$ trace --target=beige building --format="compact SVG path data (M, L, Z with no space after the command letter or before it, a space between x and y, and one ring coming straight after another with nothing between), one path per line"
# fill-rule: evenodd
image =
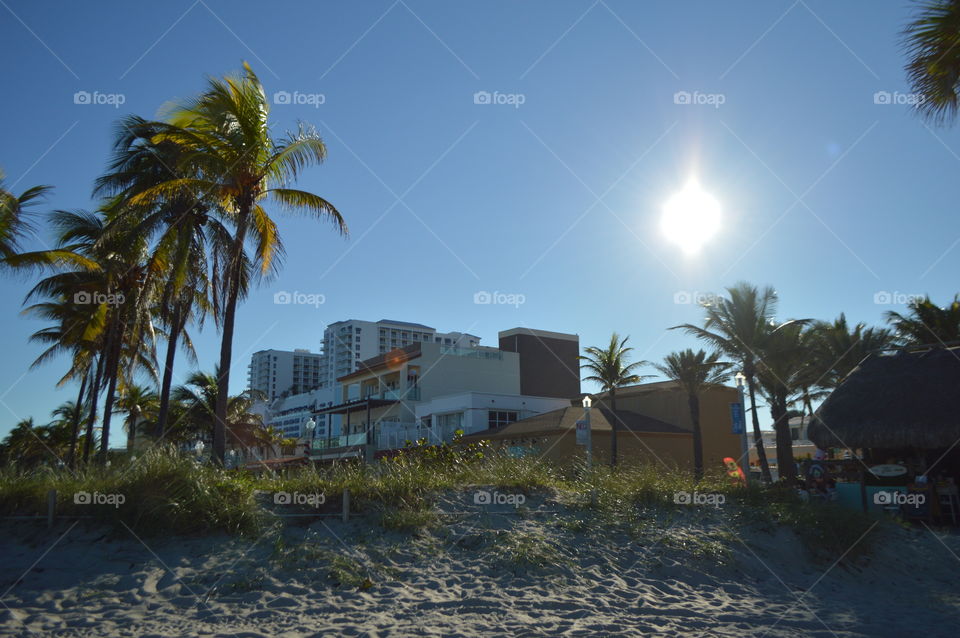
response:
M618 455L621 463L653 463L668 467L693 467L692 425L686 393L674 382L667 381L620 388L616 392L617 414L608 408L606 392L595 395L591 415L594 461L600 463L609 462L611 421L618 420ZM579 397L571 401L571 407L532 417L504 427L473 434L468 440L487 440L517 453L523 452L537 454L562 462L584 457L584 447L576 445L575 434L576 421L583 419L584 411ZM741 436L732 434L731 404L740 402L737 388L718 386L704 392L700 397L700 416L704 455L704 466L707 471L723 469L723 457L738 459L741 455Z
M317 410L316 415L340 415L341 434L311 441L311 459L326 460L363 455L369 458L403 447L406 441L425 439L433 443L450 441L458 429L466 433L512 423L530 416L569 405L570 396L579 393L579 381L576 375L579 343L576 335L521 328L500 332L500 348L478 346L464 347L428 341L415 343L360 362L355 371L338 378L340 393L334 405Z

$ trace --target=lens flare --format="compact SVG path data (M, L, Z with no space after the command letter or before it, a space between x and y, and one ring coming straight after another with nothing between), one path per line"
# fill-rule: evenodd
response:
M664 204L661 220L661 229L667 239L676 244L687 254L695 254L719 231L721 223L721 206L717 200L694 184L689 185L675 194Z

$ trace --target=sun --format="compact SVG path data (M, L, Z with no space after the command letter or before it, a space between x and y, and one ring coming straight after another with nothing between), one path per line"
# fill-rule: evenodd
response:
M661 230L669 241L676 244L687 254L696 254L721 228L721 206L717 200L694 183L691 183L682 190L671 196L664 205L661 220Z

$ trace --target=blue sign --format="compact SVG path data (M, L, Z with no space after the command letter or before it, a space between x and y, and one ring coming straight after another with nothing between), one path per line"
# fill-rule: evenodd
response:
M736 403L730 403L730 410L732 422L732 433L738 435L744 434L745 430L745 423L744 412L742 403L738 402Z

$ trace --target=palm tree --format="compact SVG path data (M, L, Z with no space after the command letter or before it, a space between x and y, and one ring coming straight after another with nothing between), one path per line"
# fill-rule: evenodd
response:
M53 325L41 329L31 335L29 341L45 344L46 348L31 365L32 370L60 353L70 354L72 364L57 385L61 386L72 380L80 379L79 391L74 405L79 407L72 415L71 442L66 465L73 469L76 463L76 450L79 439L79 426L86 405L90 402L90 398L84 399L92 386L91 380L97 355L97 337L100 331L100 316L91 305L78 304L72 296L60 295L54 299L29 306L22 312L52 321ZM85 452L92 437L88 435L85 440Z
M180 413L168 438L182 442L198 438L207 440L214 434L216 423L215 411L217 398L219 394L217 384L220 376L216 370L212 373L195 371L186 379L184 384L174 388L171 396ZM253 439L262 434L263 425L261 416L250 411L255 402L263 398L260 392L253 390L248 390L229 398L225 431L234 439L245 439L249 433Z
M942 308L934 304L928 296L920 300L915 300L908 304L907 316L893 311L886 312L886 321L894 329L897 344L903 345L954 344L960 341L960 297L956 296L948 306Z
M703 327L687 324L676 326L671 329L681 329L709 343L723 354L738 362L746 379L751 405L754 438L763 478L768 484L772 480L760 430L756 398L756 374L761 352L769 334L777 327L773 320L777 305L777 294L770 286L760 289L746 282L739 282L726 290L730 298L720 297L703 305L707 314Z
M908 79L914 94L918 96L917 108L922 115L936 123L951 121L956 117L960 100L960 47L957 42L960 37L960 0L931 0L924 3L921 11L905 30L905 47L909 58L906 68Z
M614 331L606 348L590 346L584 349L585 355L577 357L586 362L580 366L591 374L582 380L598 383L603 391L608 392L613 419L611 421L611 467L616 467L618 456L617 434L619 426L616 405L616 390L620 387L640 383L646 376L637 375L634 371L643 366L650 365L647 361L628 362L633 348L625 346L630 336L622 338Z
M816 385L828 391L835 389L846 376L869 354L891 347L893 336L890 331L882 328L868 327L863 321L851 326L842 312L833 322L819 321L813 323L808 335L813 364L817 374Z
M51 461L61 464L63 455L69 444L69 430L64 424L57 422L48 425L36 426L32 417L19 421L0 445L0 454L6 464L15 464L28 467Z
M153 331L149 315L149 291L144 288L145 239L129 229L119 233L119 223L115 221L116 209L114 203L94 213L81 211L56 211L50 215L50 223L57 232L57 248L24 256L35 263L59 267L58 271L40 281L28 294L27 300L45 295L50 301L30 306L27 310L53 319L60 313L60 324L34 336L52 345L40 359L67 348L87 347L96 353L96 368L91 357L83 358L85 369L96 369L90 388L91 406L87 426L87 446L92 442L92 428L96 415L95 406L105 381L106 388L100 444L100 460L105 463L116 388L120 380L140 369L153 372L151 340L144 338Z
M127 433L127 452L133 452L135 445L137 430L144 421L149 422L156 418L159 401L156 392L152 389L142 385L134 384L129 384L122 389L116 404L116 412L125 414L124 428Z
M142 206L133 205L131 200L144 192L175 177L174 171L185 162L184 149L172 141L160 139L159 133L166 125L131 116L118 123L113 157L108 172L97 180L96 194L120 197L126 204L124 211L135 218L137 231L149 237L157 236L147 268L147 286L157 288L158 296L155 317L167 328L167 347L160 390L158 415L154 435L157 440L163 438L167 424L174 363L178 347L182 347L192 362L197 361L185 326L194 318L199 328L209 307L208 296L209 282L207 249L222 251L231 241L230 233L217 218L209 214L216 204L189 190L180 191Z
M668 354L662 364L654 364L655 368L664 376L677 383L687 395L688 404L693 430L694 477L698 481L702 479L704 470L702 436L700 420L700 395L708 388L722 384L728 379L729 363L719 361L719 353L707 353L702 349L696 352L689 348L685 350Z
M20 241L34 233L34 227L28 219L28 207L42 199L53 189L49 186L36 186L28 189L19 195L15 195L7 189L4 183L4 173L0 169L0 265L6 266L11 264L11 259L17 256L20 251Z
M790 408L797 398L802 396L805 388L814 382L811 377L814 364L811 360L808 334L810 333L801 320L781 325L767 336L762 349L762 357L757 366L757 381L761 392L769 405L775 433L777 464L780 480L791 486L795 483L797 471L793 453L793 441L789 426L789 420L793 413Z
M0 445L3 451L4 463L9 464L17 463L26 464L32 461L37 449L37 436L34 430L35 425L34 420L31 416L30 418L20 420L8 434Z
M325 143L314 130L301 126L298 132L274 140L268 123L269 103L262 85L250 66L244 63L244 74L209 80L207 89L195 98L168 107L167 125L154 138L160 142L172 142L184 150L185 161L177 167L186 176L175 177L144 191L131 200L134 204L155 202L190 191L200 193L218 203L219 211L228 221L233 230L232 242L226 248L221 275L214 285L214 299L222 330L213 450L213 457L222 464L225 451L225 434L236 307L239 300L245 296L254 269L263 277L274 272L284 252L276 224L263 205L269 200L292 211L304 211L333 222L335 229L345 235L347 228L341 215L331 203L316 194L288 187L303 169L326 159ZM252 246L252 254L247 254L248 243Z

